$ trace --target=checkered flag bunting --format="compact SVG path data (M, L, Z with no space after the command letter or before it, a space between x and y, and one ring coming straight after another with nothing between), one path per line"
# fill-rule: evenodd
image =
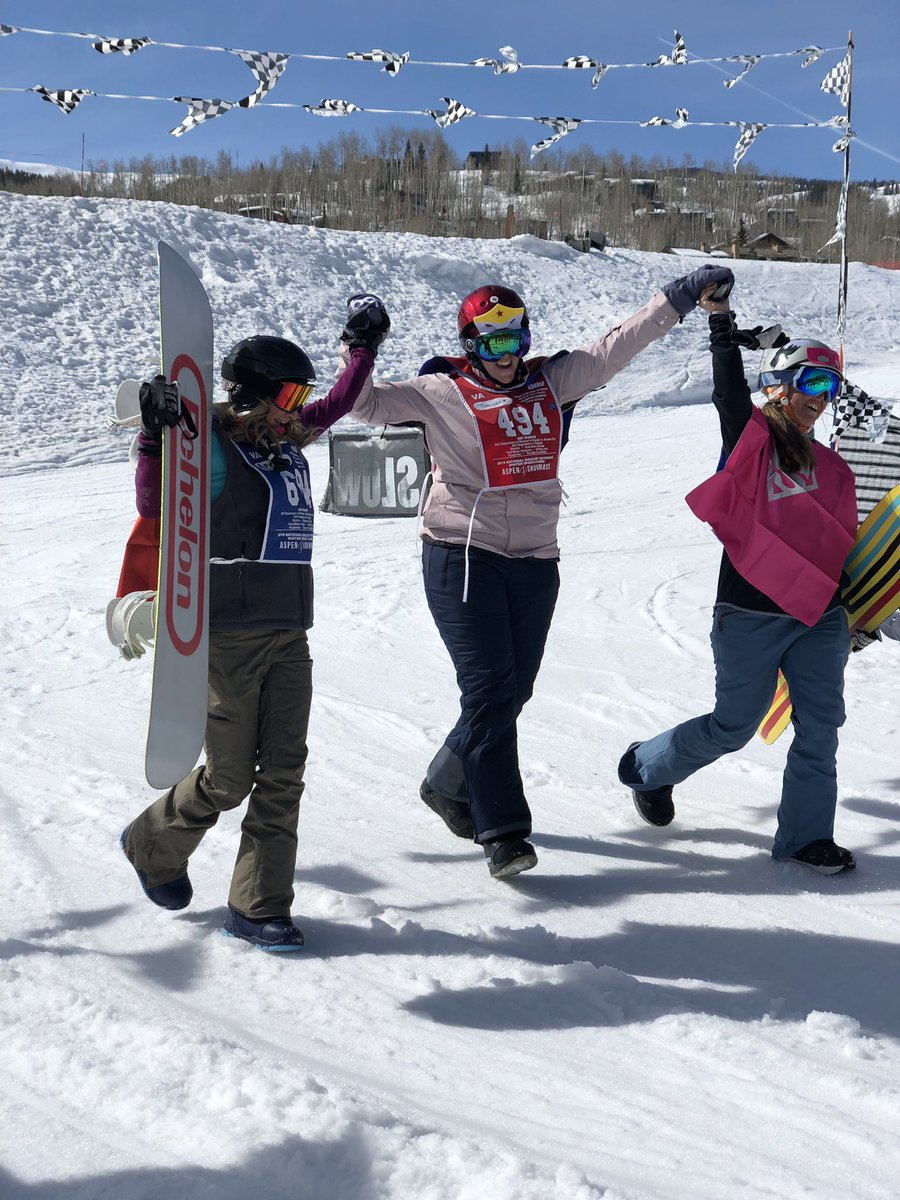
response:
M796 56L803 54L808 55L801 64L801 68L806 68L816 62L824 54L824 49L815 45L811 45L792 52L791 53Z
M236 49L229 52L238 56L250 69L260 84L252 94L238 101L239 106L246 108L252 107L274 88L286 68L291 55L279 53Z
M94 50L102 54L108 55L120 53L125 56L130 56L153 42L149 37L139 37L137 38L104 38L92 43Z
M531 147L531 158L535 157L538 153L547 148L575 129L582 123L581 119L561 117L540 117L533 120L549 127L553 132L551 136L543 139Z
M661 54L657 60L646 65L651 67L673 65L685 65L687 62L687 52L685 43L681 34L676 29L675 34L675 43L671 55Z
M733 161L733 169L736 171L738 165L755 140L767 125L760 123L736 122L740 130L740 135L735 147Z
M688 110L685 108L676 108L676 120L655 116L646 121L639 122L641 127L662 126L670 126L674 128L683 128L688 122Z
M54 90L48 89L41 85L37 85L27 90L36 92L45 100L55 105L66 115L71 114L85 96L96 94L88 89L66 89Z
M723 84L726 89L730 89L746 77L750 70L757 64L760 59L760 55L736 55L727 59L727 61L740 62L744 64L743 68L737 76L724 80Z
M376 48L367 52L349 52L346 56L348 60L359 61L376 62L384 64L383 69L389 76L395 77L409 60L410 55L408 51L401 54Z
M821 249L825 249L826 247L842 240L846 237L847 199L848 188L846 179L842 184L839 200L835 231L831 238L827 241Z
M851 72L851 60L849 50L844 58L834 67L828 73L820 84L820 89L824 92L830 92L838 96L841 104L844 108L848 108Z
M424 109L425 114L431 116L435 121L439 128L443 129L457 123L467 117L473 117L477 115L476 111L469 108L460 102L450 97L442 97L443 102L447 105L447 111L443 113L434 109Z
M188 114L180 124L168 132L173 136L179 137L195 128L200 124L206 121L220 116L237 106L237 102L218 99L207 99L184 97L174 97L175 102L187 104L189 109Z
M488 66L493 68L495 74L515 73L524 65L519 61L518 53L511 45L499 48L499 53L503 58L499 60L487 57L479 58L473 61L468 65L477 66Z
M835 404L835 417L831 437L835 441L848 429L864 429L868 431L870 441L877 442L883 440L891 413L892 405L871 396L860 387L845 379Z
M590 68L594 69L594 74L591 81L592 88L596 88L603 76L609 70L607 65L587 55L575 55L569 57L561 64L563 68L583 69Z
M0 36L12 35L18 31L17 27L4 24L0 24Z
M318 106L303 105L304 109L312 115L327 117L346 116L356 112L364 111L361 107L349 101L341 99L323 99Z

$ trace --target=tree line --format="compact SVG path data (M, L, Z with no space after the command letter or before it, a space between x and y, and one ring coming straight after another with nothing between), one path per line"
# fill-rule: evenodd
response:
M223 151L213 162L191 155L86 165L85 171L47 176L0 168L0 189L34 195L93 196L190 204L238 215L340 229L417 232L436 236L507 237L526 232L554 240L598 230L613 245L656 251L680 247L826 261L837 257L839 246L823 248L834 231L840 184L835 181L759 173L751 162L734 172L729 164L696 164L688 154L681 162L561 147L532 162L525 140L476 150L461 161L438 130L412 136L400 127L387 127L369 140L351 132L313 149L283 149L279 155L246 163ZM848 207L848 251L852 259L874 262L900 258L900 182L868 181L851 184Z

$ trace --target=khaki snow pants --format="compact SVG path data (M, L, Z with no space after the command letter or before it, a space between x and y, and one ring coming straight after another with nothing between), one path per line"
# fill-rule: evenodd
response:
M131 825L124 849L135 868L146 873L148 887L157 886L184 875L191 855L222 812L238 807L249 794L228 902L251 920L290 916L297 851L297 827L307 749L307 732L312 693L312 663L304 630L214 631L210 634L208 719L205 744L206 761L150 806Z

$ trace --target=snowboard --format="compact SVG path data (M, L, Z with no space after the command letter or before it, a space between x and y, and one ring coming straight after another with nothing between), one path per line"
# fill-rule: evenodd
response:
M161 480L161 510L159 520L139 518L129 540L118 591L119 597L152 588L156 595L156 617L149 720L145 754L145 775L150 786L163 791L175 785L193 769L201 752L205 734L208 704L208 622L211 444L212 434L213 326L210 305L203 287L191 264L165 242L158 243L160 354L161 375L177 386L181 408L191 417L196 437L184 418L178 426L165 428L162 439ZM119 386L111 424L121 427L140 426L139 381L126 380ZM108 612L107 626L114 641Z
M850 579L842 594L842 601L847 610L851 632L858 629L871 633L889 616L900 607L900 483L887 493L871 511L859 528L855 544L849 555L844 568ZM774 744L790 723L792 709L788 686L783 674L779 671L775 695L769 709L759 727L758 734L766 744Z

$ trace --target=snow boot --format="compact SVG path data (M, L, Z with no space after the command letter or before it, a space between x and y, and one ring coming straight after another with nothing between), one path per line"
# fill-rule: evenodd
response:
M855 856L848 850L836 845L833 839L818 839L794 853L788 861L795 861L819 873L830 875L850 871L856 868Z
M149 900L158 906L173 911L184 909L190 904L194 892L187 873L169 882L151 887L148 886L146 874L134 866L127 854L126 843L131 824L123 830L119 840L120 847L135 871L145 894Z
M260 950L279 952L293 952L303 948L304 942L302 931L294 924L290 917L285 918L275 917L254 921L245 916L229 904L223 930L224 935L247 941Z
M482 844L492 878L507 878L531 869L536 866L538 859L533 845L520 835L512 834L502 838L486 842Z
M468 804L448 798L437 791L424 779L420 787L420 797L425 804L442 819L453 834L467 840L473 840L475 835L470 810Z
M630 780L634 775L634 751L641 743L633 742L619 761L618 774L620 781L630 787L635 808L641 818L649 824L659 827L663 827L671 823L675 815L672 784L649 790L638 790L631 785Z

